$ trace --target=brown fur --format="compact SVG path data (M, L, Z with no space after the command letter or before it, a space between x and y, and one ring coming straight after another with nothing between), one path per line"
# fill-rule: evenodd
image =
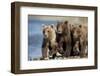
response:
M51 56L52 56L57 53L56 47L57 49L56 38L56 34L54 26L48 25L47 27L47 25L43 27L43 34L44 38L43 38L42 51L43 58L45 58ZM49 53L48 51L49 49Z
M82 25L78 25L80 26L74 26L72 29L72 43L73 41L72 46L73 48L78 40L79 42L79 47L80 53L80 57L84 57L85 55L85 51L87 44L87 27ZM73 49L72 51L74 51Z
M68 21L63 21L65 22L58 22L57 27L57 39L58 45L62 45L60 47L64 49L62 50L61 51L64 57L66 57L70 56L71 52L71 38L70 27L68 23ZM59 40L59 38L60 38L60 39Z

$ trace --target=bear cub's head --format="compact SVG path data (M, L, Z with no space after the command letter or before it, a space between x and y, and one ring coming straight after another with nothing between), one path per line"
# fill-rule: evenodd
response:
M49 39L55 37L56 29L54 25L43 25L43 36L45 39Z

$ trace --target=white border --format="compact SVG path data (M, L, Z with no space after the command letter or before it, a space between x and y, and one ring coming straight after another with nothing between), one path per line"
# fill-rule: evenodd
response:
M20 10L20 18L21 16L20 25L20 33L21 31L20 38L20 45L21 43L20 48L20 68L21 70L30 69L38 69L49 68L66 67L85 66L89 66L94 65L94 11L81 10L65 9L46 8L36 7L21 7ZM61 60L57 60L41 61L28 61L28 38L27 40L28 36L27 38L28 34L28 14L39 15L49 15L64 16L75 16L88 17L88 58L80 59L75 59Z

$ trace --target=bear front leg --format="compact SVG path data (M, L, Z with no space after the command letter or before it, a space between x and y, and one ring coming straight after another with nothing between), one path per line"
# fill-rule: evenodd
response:
M47 48L42 48L42 56L43 60L48 60L49 58L49 49Z
M81 58L85 56L85 54L86 44L83 42L85 41L81 42L80 43L80 56Z

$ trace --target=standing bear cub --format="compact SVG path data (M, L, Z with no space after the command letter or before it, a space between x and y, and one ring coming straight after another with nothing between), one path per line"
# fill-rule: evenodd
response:
M78 25L80 26L74 26L72 29L71 34L72 40L72 44L73 50L72 48L73 55L80 55L78 56L82 57L86 56L87 52L86 51L88 43L87 45L88 42L87 41L88 37L87 36L87 26L83 25Z
M72 50L71 43L71 30L70 32L71 28L68 21L63 21L65 22L58 22L57 25L57 42L59 46L60 49L62 49L58 51L62 54L63 57L69 57L71 54L71 48Z
M44 25L43 28L43 36L42 49L42 55L43 59L49 59L50 57L54 58L57 52L57 48L56 37L56 33L55 26L53 25Z

